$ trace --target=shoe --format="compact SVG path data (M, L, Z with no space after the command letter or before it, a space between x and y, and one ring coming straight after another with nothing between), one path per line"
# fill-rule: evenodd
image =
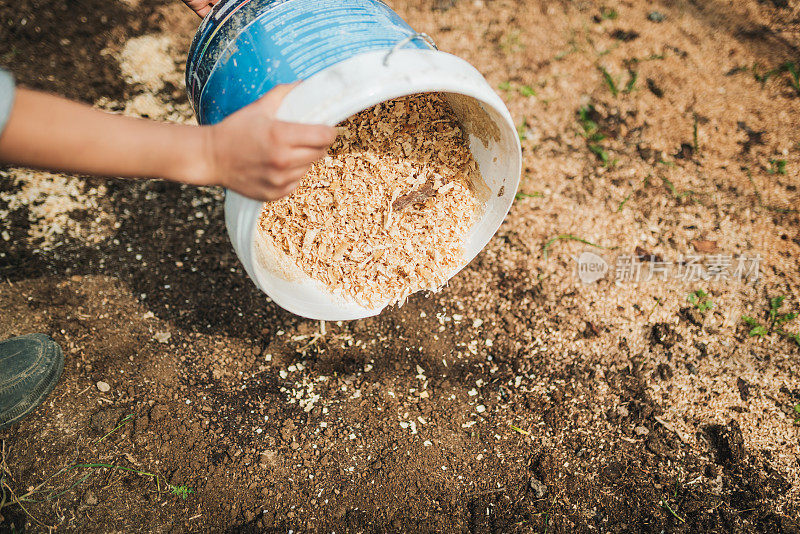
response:
M0 342L0 430L17 422L35 409L54 388L63 371L63 353L58 344L45 334L28 334Z

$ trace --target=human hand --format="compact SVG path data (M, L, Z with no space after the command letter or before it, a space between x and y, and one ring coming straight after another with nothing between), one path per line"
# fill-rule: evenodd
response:
M183 0L183 2L199 16L203 17L211 10L213 6L217 4L219 0Z
M203 128L206 133L203 148L206 170L204 183L224 186L256 200L271 201L289 194L294 190L312 163L325 155L328 148L336 138L337 129L324 125L311 125L285 122L275 119L275 114L281 102L294 85L279 85L255 102L231 115L216 125Z

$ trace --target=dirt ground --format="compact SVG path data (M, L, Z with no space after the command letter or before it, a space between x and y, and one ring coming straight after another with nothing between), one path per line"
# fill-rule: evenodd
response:
M337 324L303 320L276 307L249 282L226 237L220 189L183 187L160 181L105 180L6 168L0 174L0 338L36 331L50 334L65 348L65 374L48 400L22 423L1 433L4 500L0 510L2 531L130 532L800 532L800 341L800 320L783 314L800 310L800 91L800 3L794 0L616 1L396 0L390 3L412 26L433 36L440 48L471 61L506 100L523 138L524 174L517 202L488 248L437 295L418 295L373 319ZM63 94L112 111L162 120L193 122L181 79L186 51L198 20L177 1L137 0L0 0L0 60L24 85ZM593 284L578 279L576 258L586 251L604 259L610 270ZM750 258L748 277L733 272L739 255ZM711 274L704 280L688 269L698 259Z

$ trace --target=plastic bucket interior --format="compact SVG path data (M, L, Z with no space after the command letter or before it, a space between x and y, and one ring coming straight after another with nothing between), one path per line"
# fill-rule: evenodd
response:
M416 37L412 33L391 45L369 51L363 51L329 65L306 78L286 96L278 112L278 118L293 122L335 125L356 113L387 100L417 93L435 92L441 94L452 107L469 138L470 148L482 174L482 183L474 184L483 208L465 239L463 261L447 277L452 277L481 251L498 229L513 202L521 172L521 151L515 126L505 105L477 70L458 57L431 49L423 40L424 47L404 47ZM348 320L377 315L388 303L365 307L352 300L334 294L304 273L284 252L259 230L258 221L264 204L228 190L225 202L226 225L234 248L250 278L281 307L304 317L326 320ZM210 86L206 83L189 90L202 123L213 117L220 121L225 115L219 111L237 90L220 91L220 86ZM238 52L228 55L227 66L241 51L237 37L230 40ZM305 4L307 0L285 0L285 4ZM205 75L205 81L214 77L216 70L212 69ZM205 22L197 34L209 30ZM248 99L239 93L234 97L241 101ZM187 85L191 73L187 70Z

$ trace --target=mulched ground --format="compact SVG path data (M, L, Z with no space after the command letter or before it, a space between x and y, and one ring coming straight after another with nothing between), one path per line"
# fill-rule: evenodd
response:
M10 168L0 173L0 338L36 331L50 333L65 349L64 378L44 405L21 424L1 433L4 500L0 530L100 532L799 532L800 470L796 405L800 405L800 346L788 336L800 332L800 319L776 325L775 317L800 309L800 91L790 65L799 63L800 3L795 1L547 2L413 0L392 5L414 27L433 36L441 48L470 60L506 100L523 137L524 173L520 197L489 247L438 295L415 295L404 305L367 320L324 324L295 317L271 304L247 279L226 238L221 191L159 182L68 177L70 212L51 211L32 185L54 181L53 175ZM0 59L22 82L113 110L160 119L191 120L182 86L134 84L120 66L120 52L141 36L167 37L177 73L197 22L179 3L70 1L0 1ZM714 255L760 257L758 280L645 278L655 264L683 268L691 254L706 262ZM587 250L605 259L611 270L596 283L583 284L576 275L576 257ZM633 257L643 280L615 282L618 257ZM763 333L742 322L743 314L763 325ZM786 297L773 315L770 300Z

